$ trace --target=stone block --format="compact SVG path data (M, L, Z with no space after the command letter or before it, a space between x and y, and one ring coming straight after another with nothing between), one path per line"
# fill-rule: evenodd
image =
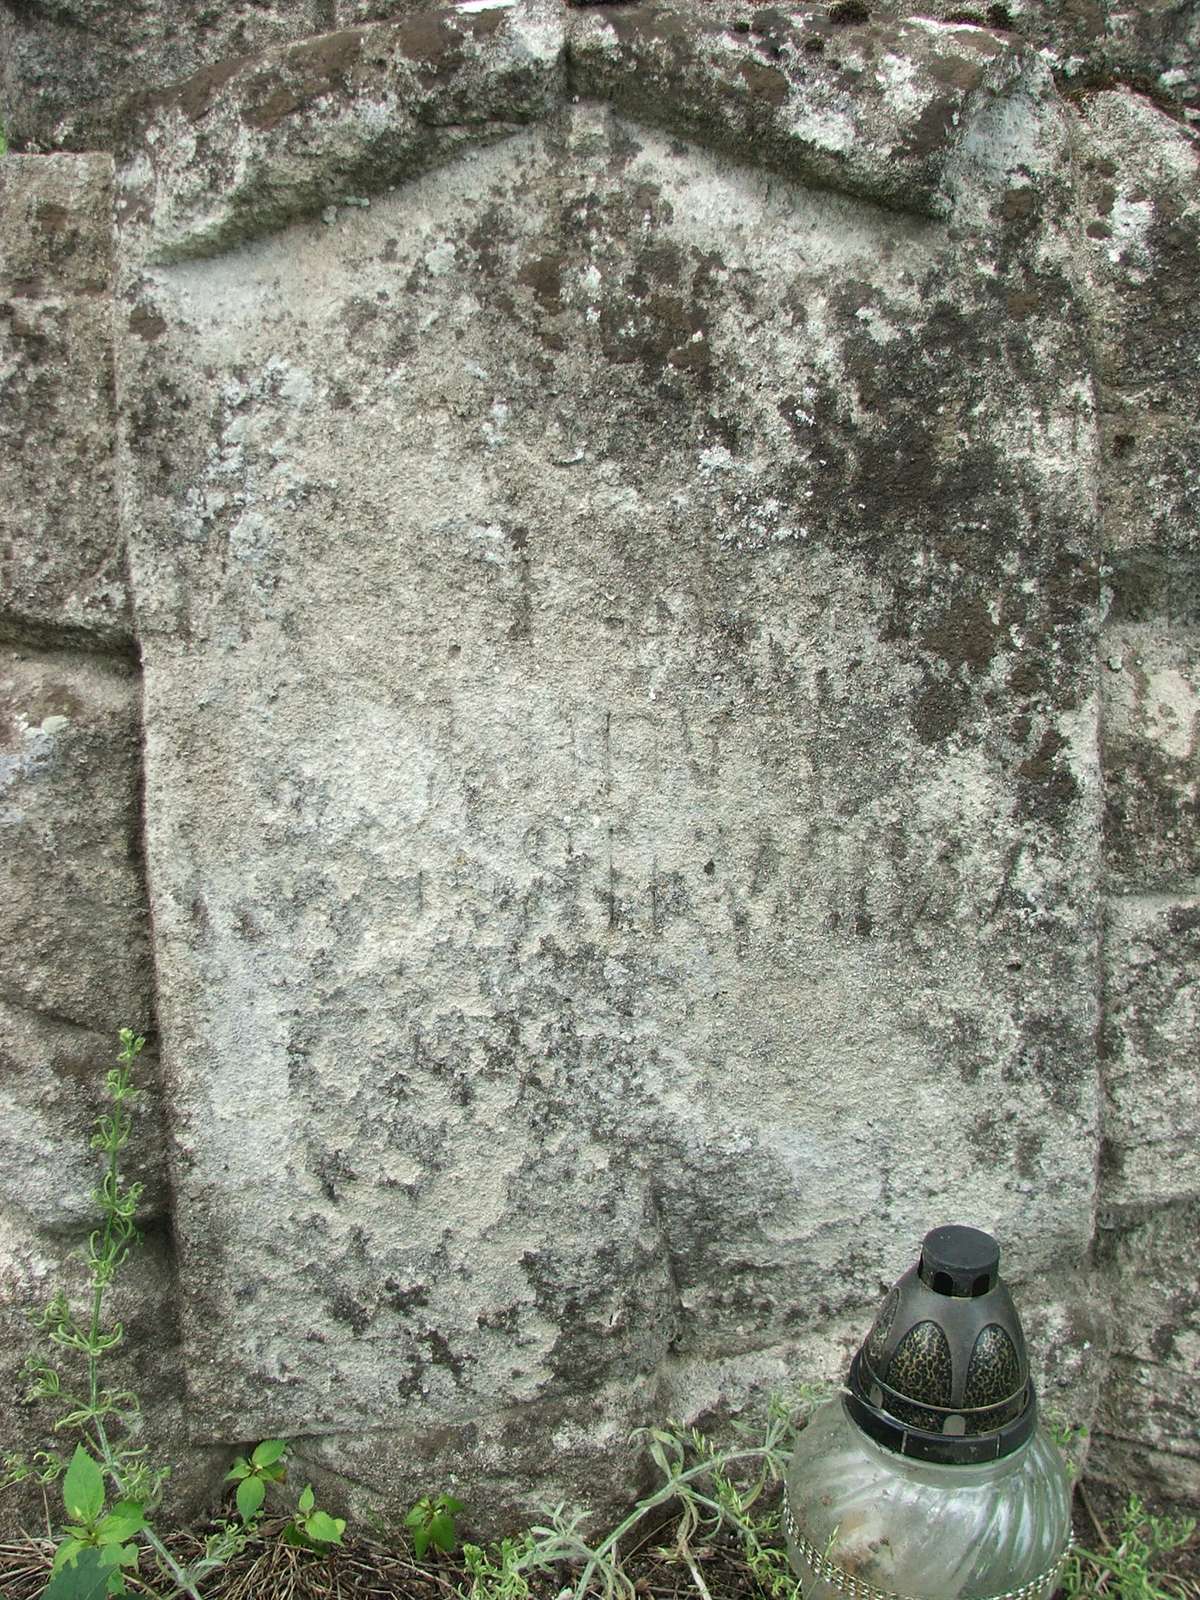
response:
M1124 83L1154 98L1176 116L1195 118L1200 94L1200 21L1192 8L1172 0L1141 0L1134 6L1122 0L1075 0L1065 7L1056 0L1006 0L1005 4L961 7L955 0L942 0L946 11L983 11L1048 53L1064 89L1085 95L1098 84Z
M128 601L113 479L115 436L111 325L111 160L97 156L9 156L0 165L0 629L0 638L28 642L76 642L105 649L130 649Z
M1109 869L1126 888L1165 888L1200 875L1200 645L1200 634L1195 629L1167 628L1162 622L1112 626L1105 632L1103 678L1104 691L1105 851Z
M123 224L123 249L166 259L211 254L323 210L331 220L340 206L358 208L383 191L478 144L504 137L547 115L562 89L562 28L557 18L517 11L445 9L324 35L253 58L222 62L132 108L121 136L126 151L116 211Z
M120 1025L145 1029L153 1014L147 909L141 866L139 777L140 709L138 678L132 667L119 659L58 653L38 655L8 652L0 660L0 937L5 950L0 997L7 1005L44 1013L112 1037Z
M112 157L103 154L38 156L10 155L0 165L0 294L35 299L47 296L106 294L111 285L113 272L112 208Z
M39 148L112 149L121 98L137 91L157 88L185 77L213 62L255 53L333 26L333 0L281 0L274 4L235 0L216 9L202 0L171 0L171 4L130 5L121 0L34 0L21 6L6 0L1 8L7 52L0 74L10 132L16 140Z
M295 1472L317 1485L319 1502L338 1504L355 1521L381 1515L397 1527L408 1509L436 1483L463 1499L468 1509L459 1522L471 1537L498 1538L543 1520L547 1509L561 1502L564 1485L572 1485L573 1504L585 1508L592 1530L610 1529L642 1490L646 1468L640 1441L632 1437L636 1428L662 1425L662 1392L638 1374L603 1383L584 1395L548 1400L532 1400L504 1410L483 1409L469 1418L457 1415L410 1429L379 1428L349 1435L339 1431L297 1440Z
M103 299L28 300L0 300L0 372L4 399L0 421L0 639L38 643L73 642L120 650L129 649L128 601L113 481L114 416L111 383L111 310Z
M1104 1145L1101 1207L1119 1219L1125 1208L1184 1201L1200 1193L1200 1082L1196 1073L1195 1048L1200 1011L1200 902L1190 898L1172 899L1129 896L1110 901L1106 937L1106 1002L1103 1037Z
M1177 622L1200 622L1190 591L1196 581L1185 576L1200 565L1200 421L1182 409L1158 410L1108 394L1101 419L1103 462L1102 509L1106 561L1114 568L1114 612L1120 619L1143 620L1145 604L1130 576L1140 570L1139 558L1157 557L1167 581L1182 567L1178 599L1167 592L1163 608L1153 613Z
M1200 155L1193 135L1143 97L1126 90L1109 90L1079 101L1085 232L1083 244L1096 313L1097 373L1108 408L1110 394L1161 415L1167 427L1173 415L1193 416L1184 398L1194 391L1200 371L1200 329L1194 316L1195 264L1200 242Z
M740 151L751 142L755 161L800 180L924 215L949 216L955 205L954 158L964 144L972 144L967 122L987 118L987 107L1026 91L1035 103L1046 73L1035 57L993 30L936 26L921 20L889 20L846 27L824 12L761 12L739 28L687 6L652 4L588 11L575 22L570 40L571 86L580 96L607 99L621 112L716 148ZM974 139L976 160L987 146L987 137Z
M1086 103L1100 86L1124 85L1168 111L1174 119L1195 126L1200 120L1200 20L1191 6L1172 0L1142 0L1134 6L1122 0L1073 0L1066 6L1054 0L932 0L920 14L948 22L993 30L1000 36L1021 40L1036 49L1051 67L1064 95ZM910 14L903 0L871 0L867 8L872 19Z
M1100 1231L1096 1260L1118 1314L1112 1318L1112 1353L1108 1378L1102 1390L1089 1455L1089 1471L1126 1491L1131 1484L1164 1498L1195 1503L1200 1496L1200 1409L1195 1376L1200 1363L1200 1275L1195 1242L1200 1231L1200 1204L1195 1198L1147 1210L1140 1219Z

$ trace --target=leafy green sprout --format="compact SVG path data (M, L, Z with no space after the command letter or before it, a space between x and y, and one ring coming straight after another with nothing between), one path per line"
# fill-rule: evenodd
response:
M262 1508L268 1483L285 1481L286 1475L286 1457L287 1447L285 1441L275 1439L261 1442L253 1451L249 1459L238 1456L226 1477L226 1482L237 1482L236 1503L238 1512L244 1523L249 1526L255 1522Z
M238 1513L248 1532L255 1528L263 1508L268 1485L285 1481L287 1474L287 1444L284 1440L273 1439L260 1442L248 1457L237 1457L225 1480L238 1483L235 1497ZM301 1491L295 1513L282 1534L285 1543L297 1548L321 1551L342 1543L346 1524L344 1519L335 1518L316 1506L314 1489L310 1483Z
M326 1552L333 1546L342 1544L346 1523L343 1518L335 1518L316 1506L314 1491L310 1483L300 1494L295 1514L283 1533L284 1542L292 1546L316 1552Z
M1045 1425L1064 1458L1069 1474L1073 1479L1078 1476L1083 1448L1089 1432L1085 1427L1073 1424L1063 1413L1051 1407L1046 1407L1043 1413Z
M417 1560L422 1560L431 1546L447 1554L453 1552L459 1542L455 1518L464 1508L462 1503L449 1494L444 1493L433 1497L426 1496L416 1502L404 1519Z
M63 1478L63 1497L67 1514L72 1520L66 1527L53 1561L52 1576L71 1564L85 1548L98 1552L91 1565L105 1569L105 1593L120 1594L125 1592L119 1569L137 1566L138 1550L133 1541L146 1527L142 1506L133 1500L120 1501L105 1515L105 1478L100 1467L83 1446L78 1445Z

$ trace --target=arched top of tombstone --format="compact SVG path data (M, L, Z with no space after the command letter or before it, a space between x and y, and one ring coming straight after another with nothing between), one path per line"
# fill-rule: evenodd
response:
M618 113L799 182L918 216L968 225L1004 218L1004 195L1019 189L1021 215L1060 168L1064 135L1049 70L1028 47L984 28L916 20L837 24L825 8L758 12L753 20L727 24L681 4L651 3L564 14L539 0L508 4L443 6L402 19L321 35L255 56L223 61L130 106L123 135L117 213L128 253L159 262L220 253L351 196L369 198L448 160L468 146L504 138L581 99L608 102Z

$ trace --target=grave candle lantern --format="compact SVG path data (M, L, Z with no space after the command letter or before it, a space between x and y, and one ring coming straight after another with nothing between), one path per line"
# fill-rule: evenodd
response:
M895 1283L854 1361L843 1393L820 1408L799 1436L788 1476L784 1515L790 1556L807 1600L849 1595L858 1600L998 1600L1035 1600L1052 1595L1070 1539L1070 1480L1059 1450L1039 1422L1023 1334L1009 1291L998 1276L1000 1250L991 1236L971 1228L948 1225L926 1235L919 1260Z

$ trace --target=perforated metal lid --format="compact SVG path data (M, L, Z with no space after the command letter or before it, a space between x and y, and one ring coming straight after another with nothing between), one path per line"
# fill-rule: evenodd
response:
M870 1334L852 1362L848 1380L847 1410L863 1430L883 1446L916 1459L959 1464L993 1460L1011 1453L1028 1439L1036 1424L1036 1404L1020 1322L1008 1291L999 1277L1000 1248L991 1236L970 1227L949 1225L927 1233L918 1262L901 1277L885 1299Z

